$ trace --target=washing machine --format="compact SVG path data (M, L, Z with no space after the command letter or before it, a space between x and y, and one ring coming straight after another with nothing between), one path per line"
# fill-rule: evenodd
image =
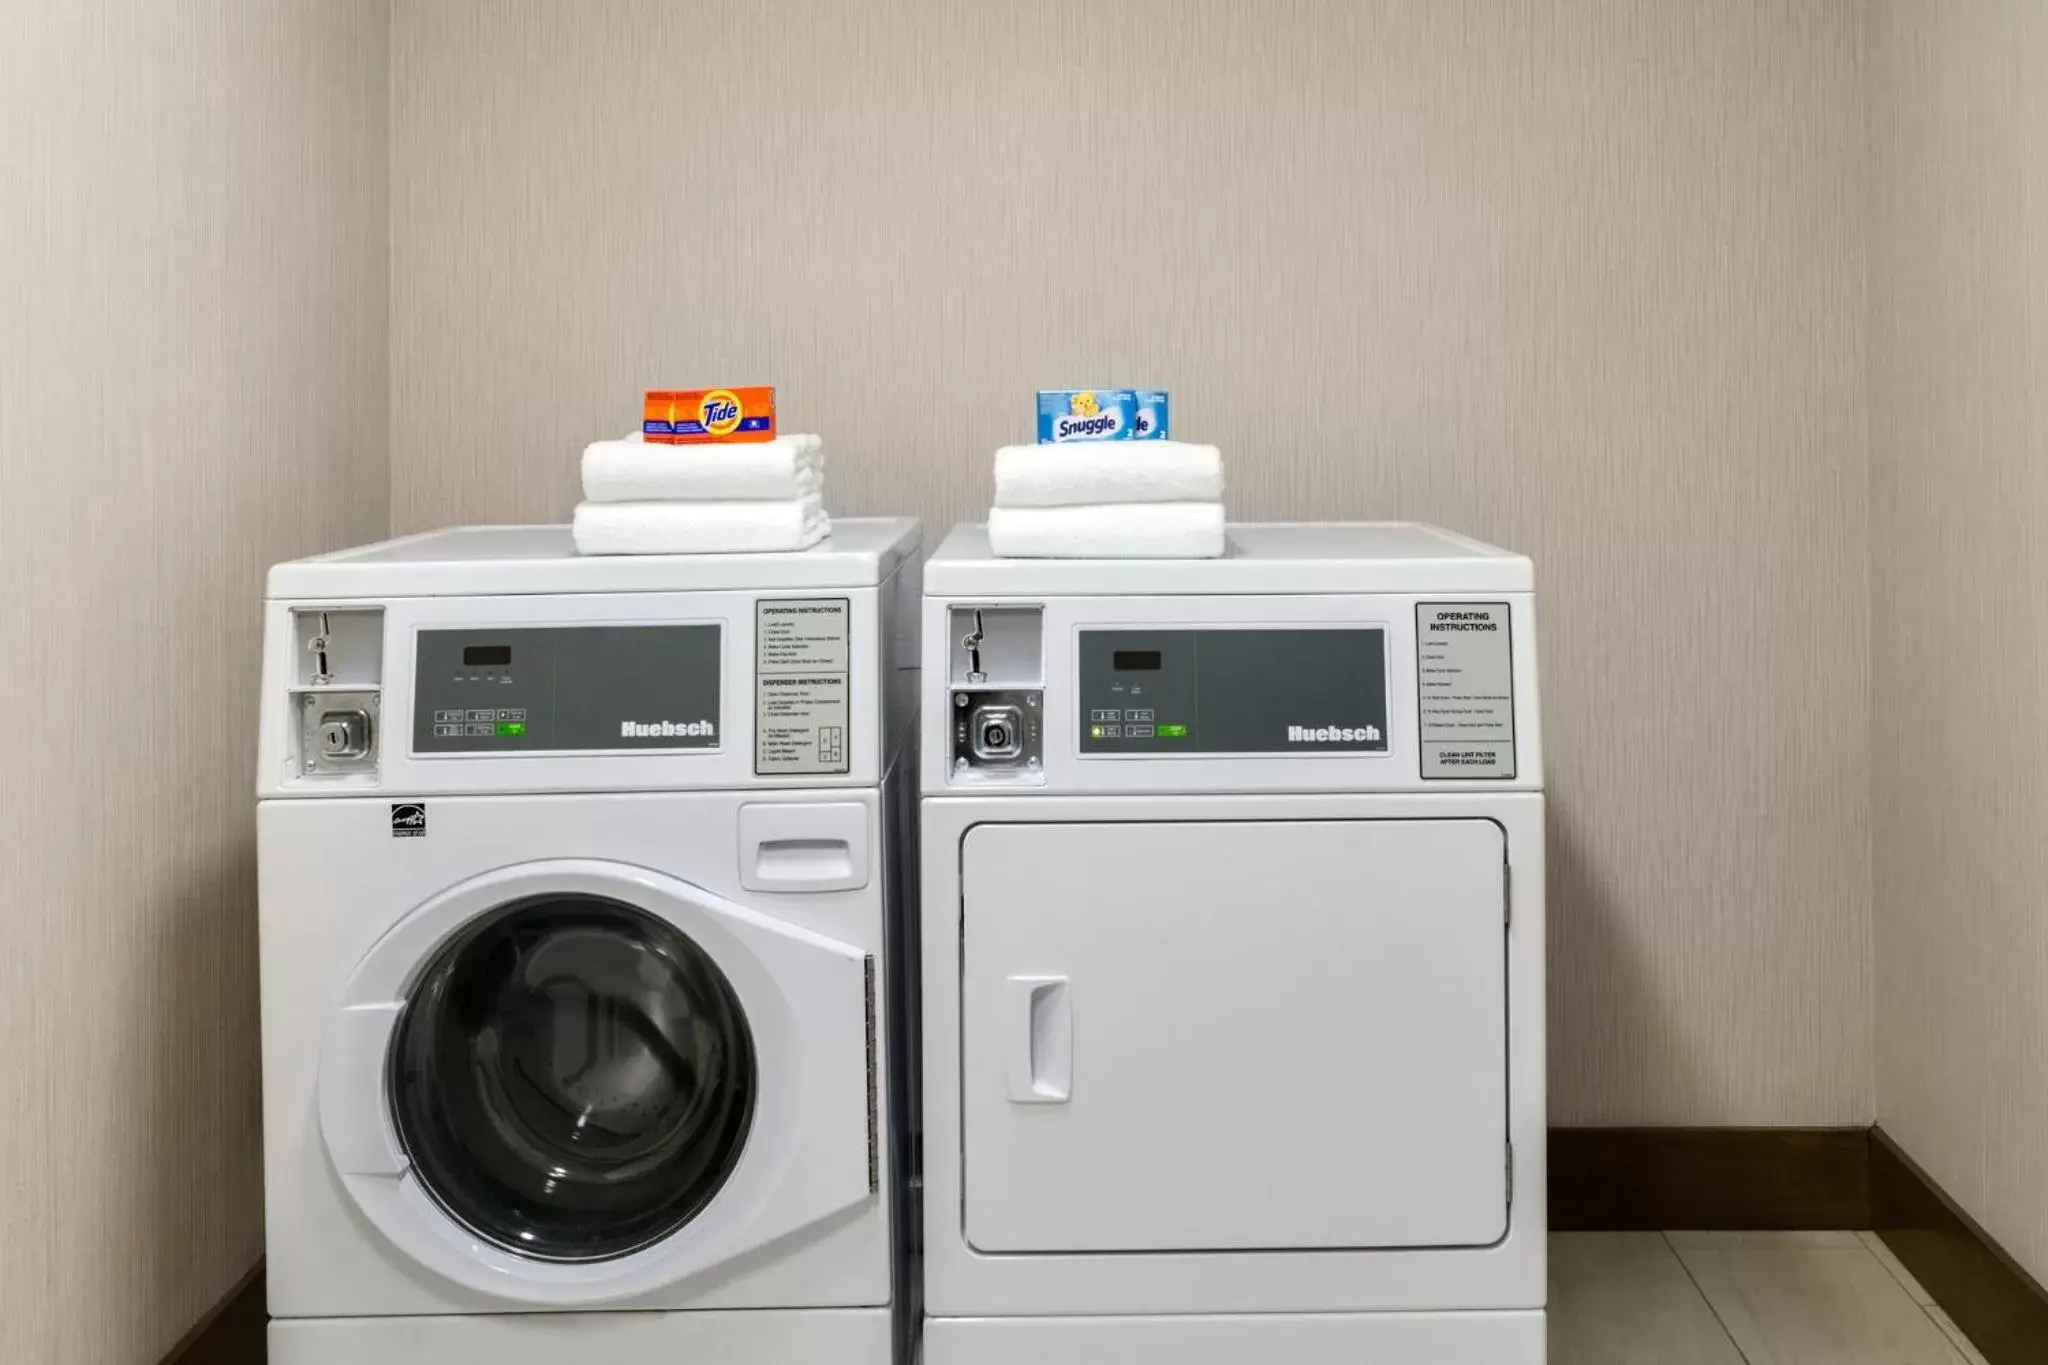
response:
M907 898L921 544L915 521L853 520L812 551L764 555L579 558L566 527L459 528L275 567L267 584L258 811L269 1349L272 1365L554 1365L583 1360L879 1365L903 1359L914 1311L908 1192Z
M926 1359L933 1365L1241 1365L1539 1365L1545 1354L1544 821L1532 564L1525 558L1424 524L1231 526L1227 556L1211 561L1001 560L979 526L956 529L925 566L922 798Z

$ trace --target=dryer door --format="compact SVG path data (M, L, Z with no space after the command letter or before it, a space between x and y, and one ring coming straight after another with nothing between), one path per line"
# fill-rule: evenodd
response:
M1504 833L1490 820L982 825L963 841L962 1083L966 1236L982 1252L1108 1252L1348 1249L1491 1245L1507 1231L1507 1121Z
M415 1260L459 1282L529 1304L584 1304L622 1299L700 1272L874 1196L870 1042L872 971L866 955L639 867L564 860L508 869L459 886L417 910L379 942L358 969L322 1055L321 1120L331 1159L360 1206L386 1236Z

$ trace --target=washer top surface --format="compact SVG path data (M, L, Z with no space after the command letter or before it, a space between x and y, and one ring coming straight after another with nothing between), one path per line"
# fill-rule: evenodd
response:
M1526 593L1534 590L1533 566L1528 558L1422 522L1373 523L1234 523L1228 527L1226 555L1210 560L1003 559L992 554L985 525L958 525L929 557L923 575L926 596L1066 596L1300 594L1433 592Z
M834 519L831 537L811 549L787 553L583 556L576 553L568 525L470 526L443 529L277 565L269 573L265 595L272 599L430 597L856 587L880 585L920 544L919 524L910 518Z

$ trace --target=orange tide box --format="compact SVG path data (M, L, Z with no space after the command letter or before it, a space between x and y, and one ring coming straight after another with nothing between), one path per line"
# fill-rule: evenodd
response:
M774 390L772 386L683 391L646 391L643 412L643 436L647 442L673 444L764 442L775 438Z

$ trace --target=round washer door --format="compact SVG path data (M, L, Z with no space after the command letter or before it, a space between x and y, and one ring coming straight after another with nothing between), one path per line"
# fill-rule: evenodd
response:
M590 861L553 861L508 869L466 882L420 907L380 940L358 967L321 1057L321 1125L335 1169L377 1230L413 1259L459 1283L525 1304L568 1305L618 1301L669 1285L874 1196L868 1063L872 971L866 955L642 868Z

